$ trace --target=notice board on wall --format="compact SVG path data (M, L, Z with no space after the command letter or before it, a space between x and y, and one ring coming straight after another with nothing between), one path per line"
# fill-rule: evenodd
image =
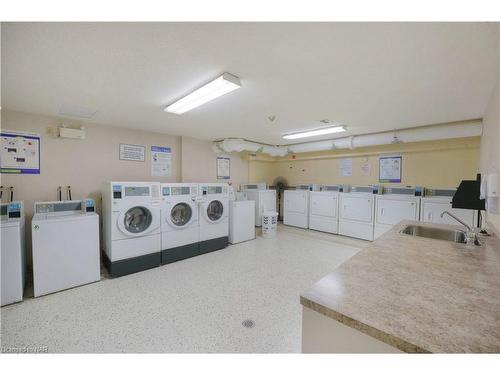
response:
M217 157L217 163L216 161L217 167L217 179L230 179L230 158L228 157Z
M21 132L9 131L5 130L0 133L1 140L0 161L0 173L23 174L40 174L40 136L36 134Z
M132 161L137 161L144 162L145 160L145 146L126 144L120 144L119 151L119 159L121 160Z
M172 151L170 147L156 146L151 146L151 172L152 176L165 177L171 177L171 167Z
M402 155L386 155L379 157L379 182L386 183L401 183L402 177Z

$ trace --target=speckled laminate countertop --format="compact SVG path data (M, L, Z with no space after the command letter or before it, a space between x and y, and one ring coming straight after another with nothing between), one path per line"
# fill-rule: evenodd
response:
M430 352L441 353L474 352L500 352L500 242L497 236L481 237L482 246L471 248L463 244L406 235L398 233L406 224L413 224L462 229L461 227L406 221L397 225L359 253L319 281L301 295L301 304L406 352Z

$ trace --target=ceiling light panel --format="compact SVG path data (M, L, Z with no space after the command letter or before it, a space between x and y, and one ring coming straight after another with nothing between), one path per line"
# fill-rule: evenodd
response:
M190 110L237 89L241 87L240 79L232 74L224 73L224 74L175 102L167 106L164 110L171 113L180 114L184 113Z
M316 136L329 134L342 132L346 131L346 127L344 126L334 126L332 127L327 127L313 130L296 133L283 135L283 138L286 139L290 140L303 138Z

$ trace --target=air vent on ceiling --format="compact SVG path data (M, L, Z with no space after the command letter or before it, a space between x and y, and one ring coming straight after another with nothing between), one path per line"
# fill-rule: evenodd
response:
M90 119L91 118L99 111L95 109L79 106L72 106L64 105L60 107L59 114L62 116L76 118Z

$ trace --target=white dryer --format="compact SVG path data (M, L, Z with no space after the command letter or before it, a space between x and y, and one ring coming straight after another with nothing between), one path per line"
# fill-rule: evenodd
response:
M199 233L198 196L198 184L194 183L163 183L161 187L162 202L161 207L161 263L166 264L198 255L199 251Z
M154 182L113 182L104 183L102 194L103 208L102 206L103 220L105 263L112 277L125 275L155 267L161 265L161 216L160 183Z
M339 194L339 234L351 237L373 241L374 228L375 194L379 193L379 186L353 186L348 188L345 188L343 192Z
M255 239L255 202L252 200L247 200L245 192L239 194L235 194L234 198L229 200L229 243L234 244Z
M267 190L268 188L267 184L263 182L259 183L256 183L240 184L240 191L257 190Z
M396 224L403 220L419 220L420 210L420 202L423 191L423 187L383 187L383 195L377 195L375 199L375 212L374 239L376 239L391 228Z
M199 253L203 254L224 248L228 246L229 227L229 208L228 183L203 183L199 185L199 192L201 196L199 210L199 222L200 234Z
M1 220L0 224L1 230L1 306L17 302L22 301L25 283L25 222L23 202L12 202L10 203L1 204Z
M33 220L31 224L32 236L33 276L34 296L36 297L93 282L100 280L99 216L95 212L95 205L92 199L76 200L35 203Z
M265 211L276 211L276 190L267 190L267 185L264 183L258 183L254 184L241 184L241 191L245 193L247 200L255 201L255 226L262 227L262 213Z
M477 226L476 219L477 211L465 209L452 208L451 202L456 190L455 188L439 188L437 189L425 189L425 194L421 201L420 221L435 223L458 225L456 221L447 215L442 217L440 216L443 211L449 211L469 225L473 227Z
M309 191L320 191L320 185L303 184L305 185L297 185L295 190L285 190L284 193L283 218L283 224L307 229L309 226Z
M326 185L321 187L321 191L314 191L310 192L309 219L309 228L315 230L336 234L338 233L338 210L339 194L342 190L342 185Z

